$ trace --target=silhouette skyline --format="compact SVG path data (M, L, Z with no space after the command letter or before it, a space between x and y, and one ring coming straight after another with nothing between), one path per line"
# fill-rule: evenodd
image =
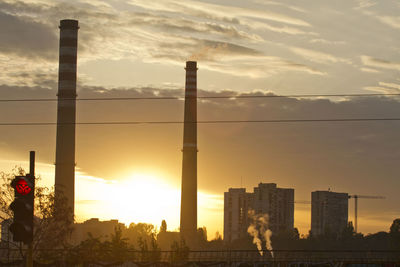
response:
M77 92L80 98L129 97L173 97L181 99L158 100L77 101L77 122L176 121L182 121L184 106L184 62L195 59L200 65L198 94L204 96L242 95L367 94L375 92L398 93L400 63L397 15L400 7L394 2L377 3L360 1L340 1L336 4L307 1L295 4L288 1L272 2L249 1L208 3L201 1L178 3L169 0L155 5L142 1L108 3L104 1L67 3L62 4L44 0L39 4L34 1L20 5L11 1L1 4L0 18L7 32L1 29L0 76L0 99L56 98L58 62L58 20L65 18L78 19L80 24ZM198 144L202 151L198 156L198 188L203 202L198 205L198 226L206 226L211 237L218 231L222 233L222 195L228 188L242 185L249 190L257 183L276 183L296 190L296 199L309 200L311 191L332 189L337 192L366 195L384 195L388 200L359 202L360 231L368 233L386 229L399 214L398 173L400 123L396 121L326 122L201 124L198 128ZM182 124L151 124L147 125L76 125L76 184L82 187L76 191L76 211L80 221L93 217L158 223L165 218L173 230L179 227L179 212L179 195L182 161ZM199 121L318 120L364 118L400 118L399 96L341 97L296 97L232 99L201 99L197 100ZM56 126L0 125L0 169L6 171L23 160L27 151L37 150L38 173L44 173L48 185L54 185L54 171L51 166L55 162ZM2 102L0 123L57 122L56 102ZM298 205L295 209L295 226L305 235L309 228L310 212L308 207ZM155 190L154 194L139 192L136 186ZM149 215L145 207L157 209L157 215ZM124 210L118 207L118 203L132 203ZM103 207L101 216L94 215Z

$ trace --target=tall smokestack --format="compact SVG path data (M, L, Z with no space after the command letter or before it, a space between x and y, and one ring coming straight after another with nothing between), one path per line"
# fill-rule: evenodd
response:
M74 214L74 196L75 174L75 131L76 109L76 99L77 53L77 38L79 26L77 20L61 20L60 25L59 72L57 118L56 156L55 171L55 190L56 196L62 195L66 197L68 206Z
M197 147L197 62L193 61L187 61L186 64L185 106L184 113L184 129L183 146L182 177L181 200L181 216L180 227L181 237L185 239L186 242L194 241L196 236L197 226Z

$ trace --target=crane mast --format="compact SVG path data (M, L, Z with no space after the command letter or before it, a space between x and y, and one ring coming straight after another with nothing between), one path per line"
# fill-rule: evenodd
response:
M385 197L381 196L374 196L356 195L349 195L349 199L352 198L354 198L354 229L357 234L358 228L358 200L359 198L370 199L385 199Z

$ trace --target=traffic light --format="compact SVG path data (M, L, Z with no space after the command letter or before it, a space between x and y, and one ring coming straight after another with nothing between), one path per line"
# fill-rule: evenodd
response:
M14 241L21 241L27 244L31 243L33 239L33 221L34 199L34 194L35 180L34 176L29 175L23 176L16 176L11 185L15 192L14 201L11 203L10 208L14 213L13 222L10 226L10 231L12 232Z

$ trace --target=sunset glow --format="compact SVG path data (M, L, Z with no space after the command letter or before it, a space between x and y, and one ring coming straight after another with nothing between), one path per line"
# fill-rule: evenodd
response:
M167 183L162 177L158 177L153 174L143 173L134 173L128 177L115 181L96 180L90 177L82 177L81 183L81 187L86 190L78 191L78 217L96 217L97 209L101 209L102 217L117 219L126 224L133 222L146 222L159 225L162 219L167 220L170 224L176 226L179 222L175 219L179 217L179 212L180 194L178 190ZM90 191L85 189L92 188ZM84 200L92 200L87 202Z
M152 224L159 228L162 220L166 221L168 231L179 231L182 225L181 236L191 237L197 227L206 227L209 240L218 232L236 239L247 236L248 210L270 215L274 233L295 228L305 237L319 221L349 229L349 222L356 224L355 230L363 234L387 231L400 213L399 177L400 145L398 138L400 131L400 5L398 0L338 0L334 1L252 0L186 0L147 1L143 0L83 0L65 1L43 0L3 0L0 6L0 170L8 174L16 165L28 170L28 151L36 152L36 175L41 177L36 187L63 188L69 207L74 208L75 221L81 223L92 218L116 220L127 225L142 223ZM339 204L342 216L331 215L324 203L323 196ZM312 192L326 191L319 202L312 200ZM378 198L347 198L357 196L382 196ZM342 194L339 202L331 192Z

